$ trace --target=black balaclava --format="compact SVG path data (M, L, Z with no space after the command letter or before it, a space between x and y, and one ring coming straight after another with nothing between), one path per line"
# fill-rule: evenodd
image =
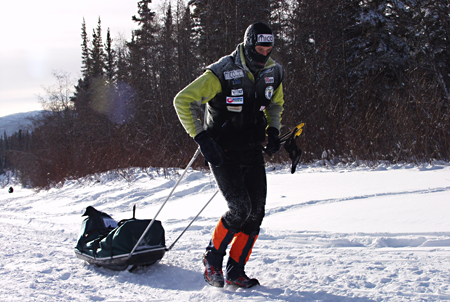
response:
M259 45L262 46L274 46L274 37L270 28L264 23L259 22L253 24L248 27L245 33L244 38L244 53L247 67L249 68L252 73L256 73L264 67L270 56L270 52L267 56L260 54L255 50L255 46Z

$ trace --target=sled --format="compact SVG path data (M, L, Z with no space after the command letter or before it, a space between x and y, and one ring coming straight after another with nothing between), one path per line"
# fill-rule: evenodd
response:
M135 219L133 213L133 218L116 222L112 217L89 206L86 210L83 216L87 216L82 223L79 239L75 248L75 253L78 258L92 264L114 270L124 270L128 268L130 270L142 266L148 266L163 258L166 251L165 240L165 232L160 221L154 222L141 240L140 239L144 232L152 221L151 219Z
M83 216L87 216L84 220L80 232L80 236L75 249L76 256L86 262L114 270L124 270L128 268L131 271L141 266L148 266L163 258L166 251L170 251L175 244L202 212L217 194L218 190L213 195L172 244L168 249L165 245L165 232L160 221L156 220L157 217L182 179L189 168L200 153L200 148L198 148L188 165L157 212L153 219L147 220L141 220L135 219L135 205L133 208L133 218L127 220L123 220L117 223L112 217L105 213L97 210L91 206L87 207Z

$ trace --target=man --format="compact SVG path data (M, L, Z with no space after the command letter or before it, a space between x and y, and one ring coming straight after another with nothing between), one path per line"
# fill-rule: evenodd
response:
M223 287L225 283L246 288L260 284L257 279L251 279L245 274L244 267L249 258L258 235L265 212L265 207L267 187L262 144L267 134L269 140L264 150L271 155L280 149L279 135L281 116L283 110L282 67L270 58L274 42L274 37L270 28L265 23L256 23L249 26L246 30L243 43L239 44L233 53L208 66L204 73L176 95L174 105L182 125L198 144L205 159L209 164L218 186L228 205L228 210L219 220L203 258L205 268L204 277L206 282L213 286ZM223 274L222 265L227 247L231 242L231 247L226 268L226 281ZM203 126L197 114L202 104L207 104Z

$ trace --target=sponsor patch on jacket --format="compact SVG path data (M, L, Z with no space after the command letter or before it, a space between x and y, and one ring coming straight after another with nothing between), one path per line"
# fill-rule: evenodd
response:
M239 89L232 89L231 92L232 96L242 96L243 94L243 89L241 88Z
M273 43L274 41L274 36L271 34L258 34L257 37L257 42L260 43Z
M265 83L268 84L273 84L274 82L274 77L265 77Z
M242 104L244 103L244 99L241 95L240 97L227 97L226 99L226 103L229 104L235 105L238 104Z
M235 112L241 112L242 110L242 106L227 106L228 111Z
M274 90L272 86L267 86L265 90L265 96L269 101L272 97L274 92Z
M267 107L265 106L261 106L260 109L260 111L262 111Z
M225 71L224 74L225 80L230 80L238 78L240 78L244 77L244 73L243 70L239 69L235 69L237 70L227 71Z

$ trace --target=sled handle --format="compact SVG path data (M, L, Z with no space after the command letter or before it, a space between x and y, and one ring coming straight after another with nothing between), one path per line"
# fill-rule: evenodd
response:
M198 217L209 204L217 194L219 192L218 189L203 207L200 211L192 220L188 225L182 232L178 237L171 245L166 251L170 251L178 240L182 237L182 236L192 224Z
M133 248L128 256L128 260L132 256L134 252L146 234L153 224L159 214L173 193L175 189L178 185L186 173L189 168L193 163L200 153L200 147L198 147L195 153L190 161L184 171L167 197L156 214L142 234L141 236Z

